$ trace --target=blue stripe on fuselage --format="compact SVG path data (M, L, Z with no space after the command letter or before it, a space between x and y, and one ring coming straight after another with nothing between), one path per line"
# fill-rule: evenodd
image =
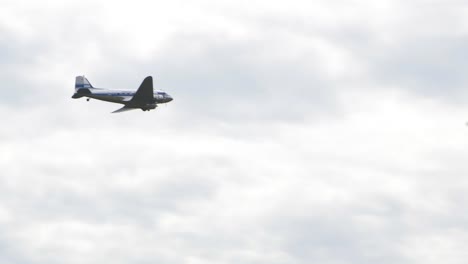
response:
M126 92L122 93L117 92L109 93L99 93L93 92L95 93L91 93L94 95L107 96L133 96L136 94L134 93L124 93ZM156 93L153 95L162 95L157 93Z
M106 96L132 96L135 94L133 93L92 93L93 95Z
M77 84L76 83L75 88L92 88L92 86L90 85L81 84Z

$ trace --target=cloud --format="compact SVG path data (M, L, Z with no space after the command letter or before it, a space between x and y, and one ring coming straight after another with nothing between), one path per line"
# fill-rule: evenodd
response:
M392 86L397 85L417 93L422 96L439 98L445 100L461 103L465 94L463 90L466 80L462 69L466 66L462 58L464 44L467 41L462 37L439 37L437 38L421 38L410 40L406 43L398 47L387 49L387 53L381 53L381 56L377 55L373 63L376 75L379 81L384 81L387 85Z
M125 3L49 1L47 7L33 2L26 8L11 0L3 9L0 22L3 80L10 86L0 105L3 126L0 132L0 230L1 260L6 263L157 263L376 263L462 263L467 236L465 218L466 133L464 104L453 104L462 101L465 79L458 69L463 67L463 23L450 31L445 25L459 25L461 3L450 2L436 23L428 22L434 30L423 30L422 22L437 11L437 1L429 7L422 2L343 3L338 1L324 3L253 1L248 6L224 1L192 3L135 1L132 5ZM137 111L112 116L115 105L71 99L74 75L86 74L97 87L136 88L146 75L155 75L155 85L175 96L175 101L148 114ZM422 10L413 24L412 16Z
M387 97L386 105L365 99L357 103L375 110L352 114L343 120L328 120L318 124L278 124L268 128L274 132L262 138L233 137L216 129L177 132L178 126L160 129L151 125L122 128L121 123L127 118L119 118L119 122L105 122L105 117L95 116L104 122L70 130L67 124L61 129L29 138L18 136L2 142L2 146L10 151L2 158L4 171L2 196L3 206L10 216L8 236L17 248L32 248L26 256L32 261L40 252L52 252L41 261L68 260L78 262L96 263L104 258L122 262L162 260L170 263L184 261L257 263L267 261L274 263L306 263L312 260L330 263L383 261L388 262L419 263L406 248L413 248L439 259L447 253L460 257L459 241L466 239L462 232L454 239L446 234L450 228L464 229L462 222L452 222L454 209L464 204L450 198L462 197L465 184L461 181L441 181L442 175L456 180L467 172L458 158L465 152L459 145L465 133L454 129L460 116L454 115L448 120L445 104L405 101L400 98L373 94L368 98ZM437 241L446 241L450 246L430 254L418 245L427 236L432 237L428 246L433 247ZM452 139L448 142L435 140L447 135ZM422 131L432 131L422 136ZM434 115L426 115L432 109Z

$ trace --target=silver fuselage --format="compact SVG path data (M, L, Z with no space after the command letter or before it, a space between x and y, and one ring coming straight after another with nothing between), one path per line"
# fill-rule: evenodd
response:
M120 90L111 90L99 88L93 88L88 90L92 93L86 94L82 94L82 96L91 98L104 101L123 104L127 104L134 96L136 91ZM154 91L153 95L154 97L154 103L157 104L167 103L173 100L173 98L165 92L161 91Z

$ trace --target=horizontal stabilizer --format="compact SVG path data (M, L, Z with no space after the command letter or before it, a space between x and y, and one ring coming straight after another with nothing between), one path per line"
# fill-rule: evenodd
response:
M77 99L82 97L86 95L88 95L92 93L88 88L81 88L76 90L75 91L75 92L72 97L73 99Z
M139 109L137 108L132 108L125 106L117 110L112 112L113 113L118 113L127 111Z

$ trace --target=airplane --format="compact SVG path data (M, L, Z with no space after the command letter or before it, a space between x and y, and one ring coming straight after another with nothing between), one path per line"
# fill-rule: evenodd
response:
M149 111L156 108L158 104L168 103L174 99L165 92L156 90L153 89L153 80L151 76L145 78L139 88L135 91L113 90L93 87L87 79L83 76L77 76L75 82L75 92L71 98L76 99L86 97L88 102L90 98L115 103L123 104L123 107L111 113L117 113L131 110L140 109L144 111Z

